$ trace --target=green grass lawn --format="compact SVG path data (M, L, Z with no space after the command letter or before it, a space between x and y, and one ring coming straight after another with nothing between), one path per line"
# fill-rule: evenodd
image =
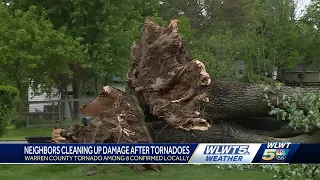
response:
M19 129L15 129L15 127L14 126L10 126L8 129L7 133L4 136L0 137L0 140L10 140L8 141L15 140L20 141L25 139L26 136L51 136L52 130L56 125L57 124L50 124L46 125L38 125L40 126L33 125L32 127L28 127ZM62 127L66 128L74 124L78 123L80 122L76 122L69 121L67 122L62 123Z
M52 128L48 127L31 127L29 128L23 128L19 129L9 128L8 132L3 136L0 139L1 140L16 140L18 141L25 140L25 137L28 136L51 136L51 134Z
M49 180L83 180L87 179L104 180L108 179L117 180L125 179L136 180L141 180L145 179L152 180L167 180L172 179L195 180L272 180L273 175L269 173L250 171L244 171L240 172L229 170L216 169L214 165L202 165L198 166L190 165L164 165L162 172L156 172L154 171L150 172L136 173L127 167L118 165L101 165L101 173L93 176L88 176L83 174L90 168L90 165L0 165L0 180L40 180L44 179Z

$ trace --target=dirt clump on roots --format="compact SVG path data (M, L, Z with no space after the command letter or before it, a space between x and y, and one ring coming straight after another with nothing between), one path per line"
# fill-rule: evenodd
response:
M169 125L186 130L206 130L210 127L210 123L205 119L202 118L200 111L200 102L209 102L209 96L201 90L212 83L209 75L206 71L204 65L201 61L192 59L188 52L186 43L182 40L181 36L177 33L177 25L178 21L172 20L168 28L162 28L148 17L143 27L143 32L141 38L132 44L131 51L132 67L128 75L128 86L135 91L139 99L139 101L148 106L152 115L163 118Z
M65 137L69 143L151 143L153 142L146 127L144 120L144 114L135 96L126 94L122 92L112 106L108 107L105 111L99 113L97 117L88 124L88 126L80 125L75 125L65 130L61 133L63 137ZM157 170L161 169L161 165L144 164L127 165L136 171ZM104 98L108 97L109 92L102 91L99 97L101 102L103 97ZM95 101L90 104L86 106L87 108L91 106L97 106L94 102L99 102L100 101ZM112 89L112 87L107 87Z

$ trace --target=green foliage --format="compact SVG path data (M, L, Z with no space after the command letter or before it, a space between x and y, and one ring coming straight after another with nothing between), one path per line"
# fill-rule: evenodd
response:
M83 86L91 87L93 84L85 84L93 79L110 79L114 76L124 78L130 64L130 47L135 39L138 37L141 30L141 26L147 16L155 15L159 6L159 2L155 0L148 1L132 0L125 0L120 3L116 1L104 0L81 0L77 1L67 0L58 0L54 2L38 0L12 0L11 9L20 9L26 11L32 5L36 5L38 13L44 10L46 11L46 17L52 22L54 29L58 30L62 27L66 27L65 33L75 38L81 38L81 44L87 48L87 51L82 51L85 59L80 67L77 62L70 63L70 70L72 71L74 79L78 80L85 79ZM59 80L64 76L59 76Z
M307 15L306 13L305 17L311 24L315 25L316 28L319 32L320 22L320 13L319 15L320 8L319 10L320 1L318 0L311 0L310 4L307 8Z
M157 12L153 14L152 19L158 24L163 27L165 27L169 25L169 22L165 20L160 16L158 12Z
M277 99L278 104L275 107L270 101L268 95L270 91L281 91L282 84L273 84L269 85L262 85L264 92L264 99L271 108L270 114L276 116L278 120L282 120L288 122L289 126L295 129L301 129L308 132L320 127L320 92L310 93L305 93L299 92L295 93L291 96L284 95L282 98ZM305 179L312 180L320 176L320 170L319 165L262 165L258 166L255 166L255 168L259 168L264 171L275 172L274 179L285 179L289 180L294 179ZM254 167L252 164L252 166L241 167L249 169Z
M26 127L27 125L25 120L15 120L14 123L15 129L20 129Z
M284 96L281 100L283 103L283 107L279 108L276 108L272 107L272 112L271 110L270 114L275 114L276 115L283 120L287 120L291 123L288 124L295 129L303 129L307 132L314 130L314 128L319 128L320 126L320 111L319 113L320 105L320 93L303 93L299 92L294 94L293 97ZM303 109L299 109L299 105L304 105Z
M318 0L312 0L307 8L306 14L304 16L300 21L299 28L300 26L300 33L303 39L300 40L301 52L303 53L304 57L303 62L307 67L308 68L312 70L319 70L320 66L320 53L318 50L320 46L320 28L319 30L320 24L320 11L319 7L320 5L320 1Z
M259 78L264 77L268 74L271 75L276 67L278 72L285 71L289 69L295 69L301 59L300 48L301 43L300 38L299 29L297 25L296 20L293 14L296 9L293 0L283 0L279 1L271 0L269 1L259 1L255 14L256 16L256 21L252 22L249 27L245 32L242 39L243 50L241 56L241 57L246 63L248 67L246 73L252 75L258 75Z
M210 74L217 79L232 79L253 82L260 81L261 78L265 78L267 74L271 75L276 67L280 71L295 68L302 55L300 51L300 39L299 29L293 16L295 9L294 3L290 0L273 1L255 1L241 0L236 2L230 1L206 1L199 3L192 1L185 0L177 2L169 1L164 1L160 8L160 14L167 20L179 17L182 23L179 26L179 30L183 37L190 41L193 57L204 61ZM239 63L244 62L244 76L240 72Z
M279 106L275 106L270 102L270 98L268 97L268 93L270 89L270 86L263 86L264 92L264 96L265 100L271 108L270 115L276 115L279 120L287 121L292 128L297 129L301 129L307 132L314 130L316 128L320 128L320 93L318 92L310 93L312 92L305 93L299 92L295 93L291 96L285 95L277 100L279 102ZM281 85L277 85L274 87L277 91L281 89Z
M252 164L248 165L217 165L216 167L220 169L231 169L239 171L250 170L259 170L265 172L269 172L274 173L274 179L289 180L313 180L320 176L320 165L307 165L303 164L287 165L257 165Z
M182 16L183 16L189 19L191 27L197 31L197 33L200 29L199 28L205 18L201 13L202 9L201 5L200 7L198 1L188 0L178 0L180 1L174 0L165 0L160 4L159 11L160 16L161 16L164 20L169 21L172 19L178 19ZM180 30L180 25L179 28Z
M231 31L222 31L213 35L208 37L206 36L201 37L201 39L194 43L192 51L195 59L198 59L204 62L206 66L206 70L216 79L234 79L236 76L235 72L237 67L237 57L240 52L239 40L235 37Z
M298 164L296 165L279 165L272 167L277 174L276 176L275 174L275 178L281 179L285 179L289 180L294 179L308 180L312 180L320 176L320 172L319 165L308 165L304 164L300 165ZM267 169L267 167L267 166L263 168ZM271 169L271 167L268 167L269 168Z
M84 47L80 43L80 39L77 38L73 38L65 33L65 27L55 31L51 22L47 20L45 12L39 15L36 6L31 6L29 10L25 12L18 10L11 12L7 6L0 6L0 15L1 19L0 24L0 69L6 76L18 89L22 98L26 91L31 80L33 80L33 86L36 87L40 84L44 85L43 88L51 89L54 83L54 80L63 77L70 77L72 74L68 67L69 63L75 63L82 64L84 57L82 51L84 51Z
M179 22L179 33L182 37L185 40L189 42L189 44L192 44L194 40L194 36L195 30L191 27L191 23L189 19L185 16L182 16L178 18Z
M8 126L11 119L13 118L15 110L15 105L16 105L19 94L17 89L11 86L8 86L0 85L0 136L2 136L6 131L7 126Z

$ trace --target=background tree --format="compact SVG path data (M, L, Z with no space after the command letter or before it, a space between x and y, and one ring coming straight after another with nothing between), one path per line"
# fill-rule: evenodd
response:
M115 76L124 78L128 66L130 55L129 51L131 43L137 36L140 30L141 24L146 16L153 15L158 5L157 1L124 0L120 3L116 1L108 0L99 0L61 1L21 0L12 0L9 7L14 10L17 9L27 10L32 5L36 5L38 12L46 11L48 19L51 21L55 29L59 29L66 26L66 33L75 38L81 37L81 44L87 48L87 51L83 51L83 55L85 59L83 66L75 62L68 63L69 69L72 73L73 99L81 98L82 92L87 88L92 88L92 82L96 82L101 79L108 80ZM78 102L74 102L73 109L75 115L74 119L78 119L79 111L80 107Z
M18 99L19 93L17 89L15 87L6 85L0 85L0 128L0 137L6 133L7 127L9 125L9 121L12 120L13 116L15 112L15 105Z
M320 11L319 6L320 8L320 1L318 0L312 0L310 4L307 9L306 13L302 19L301 20L300 26L302 37L301 41L299 41L305 43L301 46L302 50L301 48L302 53L304 53L304 64L305 64L307 68L314 70L319 70L320 68L320 52L318 51L320 47Z
M71 72L69 71L68 64L73 63L81 64L83 59L82 48L79 40L67 35L64 28L57 30L54 29L52 24L46 18L45 13L41 16L36 14L36 7L32 6L28 11L24 12L20 10L17 10L12 13L10 13L7 7L3 5L0 8L0 14L1 18L0 25L0 55L0 68L5 79L9 82L16 86L19 92L21 101L20 112L24 102L26 101L28 88L31 81L34 87L38 87L39 84L49 87L53 85L53 77L57 75L65 76L69 76Z

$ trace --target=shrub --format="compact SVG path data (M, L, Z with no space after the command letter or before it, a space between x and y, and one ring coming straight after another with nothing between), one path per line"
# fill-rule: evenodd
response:
M24 120L15 120L14 123L14 125L16 129L20 129L26 127L26 121Z
M250 164L246 165L242 164L238 164L236 165L217 165L216 167L220 169L227 169L239 171L250 170L259 170L265 172L269 172L274 174L273 178L276 180L311 180L315 179L320 176L320 168L319 170L320 165L308 164L309 165L304 164L284 165L275 165L267 164L269 165Z
M19 93L17 89L15 87L9 86L0 85L0 136L1 136L5 133L10 121L13 117L15 109L15 106L18 99Z

